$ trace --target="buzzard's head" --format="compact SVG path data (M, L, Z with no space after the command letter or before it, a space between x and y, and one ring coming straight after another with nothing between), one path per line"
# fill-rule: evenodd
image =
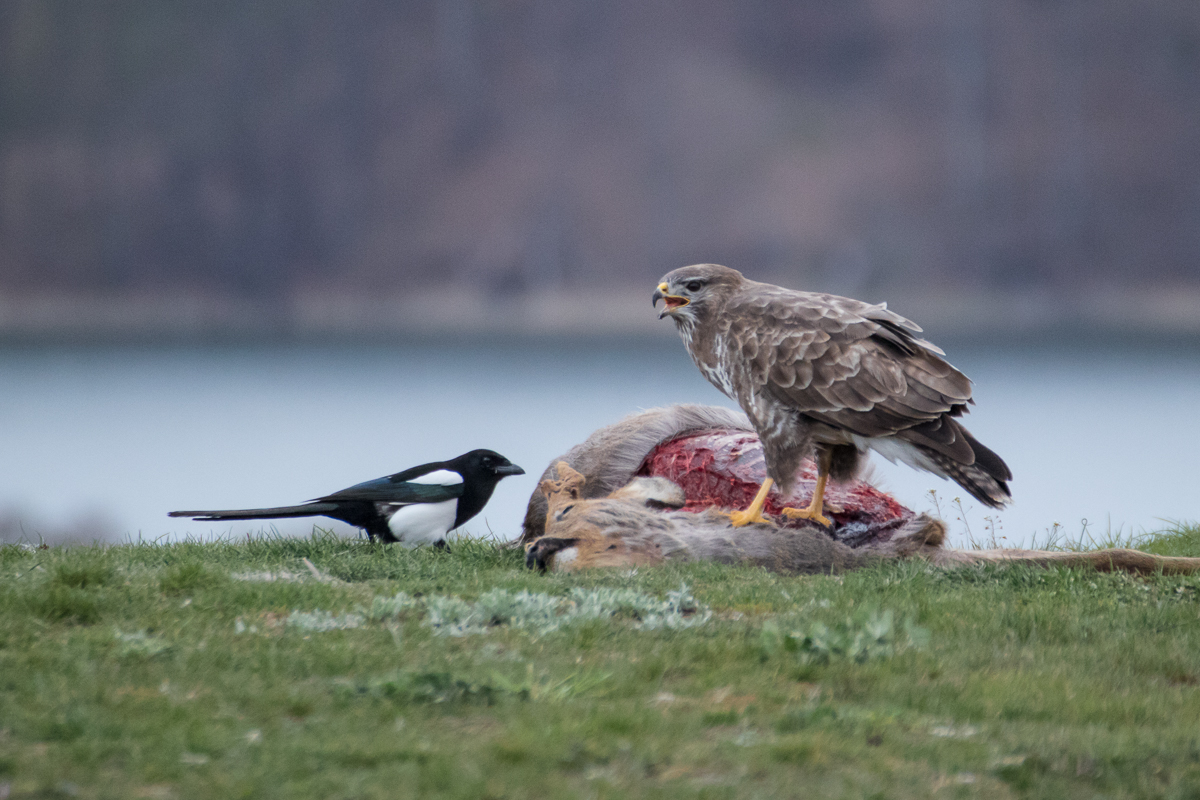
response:
M699 264L674 270L663 276L651 299L656 308L659 300L663 300L664 306L658 317L670 316L679 324L693 324L703 318L743 282L743 276L738 271L716 264Z

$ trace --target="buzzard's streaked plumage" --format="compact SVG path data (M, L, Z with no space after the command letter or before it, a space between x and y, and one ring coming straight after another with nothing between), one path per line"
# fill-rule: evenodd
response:
M1001 458L980 443L956 420L972 404L970 380L944 360L942 350L917 336L921 327L885 308L840 296L796 291L745 279L736 269L704 263L678 269L665 275L654 294L654 302L665 301L661 316L672 317L688 351L706 378L744 409L763 443L769 476L751 509L734 515L736 525L761 520L761 508L772 481L789 492L802 459L815 454L819 469L817 489L809 509L784 512L828 523L821 513L825 477L843 481L855 475L863 452L869 448L890 459L952 479L987 506L1002 507L1011 497L1006 483L1013 476Z

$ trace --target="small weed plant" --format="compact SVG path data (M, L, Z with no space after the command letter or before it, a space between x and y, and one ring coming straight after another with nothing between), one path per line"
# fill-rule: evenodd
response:
M922 649L929 643L930 633L906 616L898 625L891 610L874 610L867 612L861 611L851 617L832 624L815 621L798 630L784 632L776 621L766 621L759 636L764 650L768 655L784 652L792 653L803 662L825 664L834 661L848 661L861 664L876 659L889 658L907 649Z
M681 629L702 625L710 619L711 611L698 605L685 584L661 599L635 590L607 588L590 589L574 588L564 597L529 591L512 592L502 589L487 591L474 603L452 596L434 596L418 599L401 592L392 597L375 597L363 613L366 618L375 621L404 617L419 618L439 636L464 636L482 634L502 626L541 636L588 621L628 618L634 621L634 627L642 630Z

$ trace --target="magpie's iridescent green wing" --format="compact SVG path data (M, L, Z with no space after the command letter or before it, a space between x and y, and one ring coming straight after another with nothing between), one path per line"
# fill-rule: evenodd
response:
M460 498L463 493L462 478L455 473L448 473L459 479L453 483L402 481L394 480L395 476L387 477L361 483L324 497L317 499L321 501L358 501L396 503L435 503Z

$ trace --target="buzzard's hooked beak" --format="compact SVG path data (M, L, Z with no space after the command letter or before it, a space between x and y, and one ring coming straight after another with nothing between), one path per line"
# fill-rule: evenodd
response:
M668 314L675 309L687 305L689 302L688 298L667 294L668 285L665 282L658 285L652 297L652 305L656 307L659 300L664 300L664 307L659 315L659 319Z

